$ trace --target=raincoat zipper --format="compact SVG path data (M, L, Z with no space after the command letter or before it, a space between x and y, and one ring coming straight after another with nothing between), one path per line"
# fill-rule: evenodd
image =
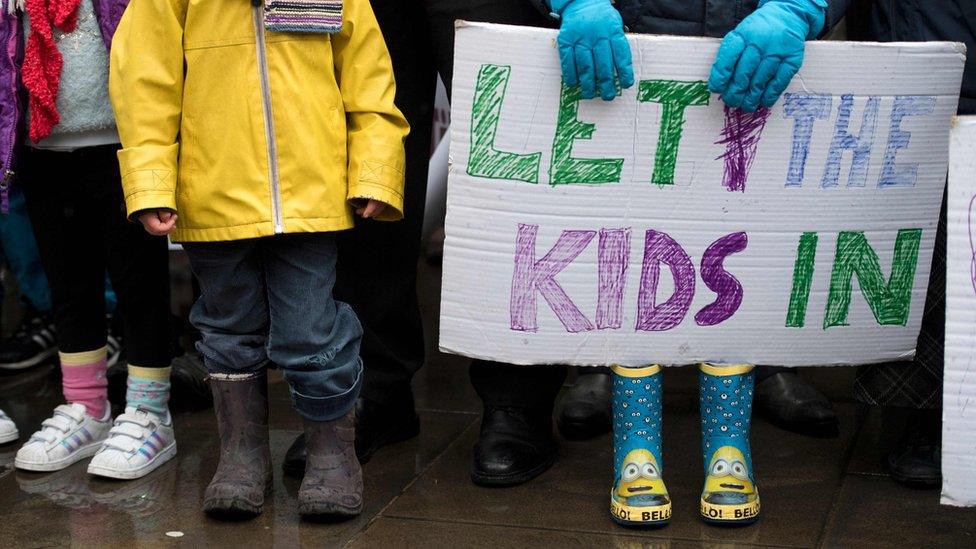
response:
M262 99L269 168L270 190L271 194L274 229L275 234L280 234L284 232L281 208L277 152L268 71L263 12L263 3L259 0L253 0L253 17L256 35L256 47Z

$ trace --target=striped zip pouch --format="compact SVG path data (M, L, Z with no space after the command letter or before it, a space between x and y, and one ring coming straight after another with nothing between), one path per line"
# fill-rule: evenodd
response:
M266 0L264 18L266 30L281 32L310 33L337 33L342 29L343 0Z

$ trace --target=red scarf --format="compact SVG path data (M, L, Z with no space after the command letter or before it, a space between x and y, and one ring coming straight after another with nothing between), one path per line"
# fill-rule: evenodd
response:
M63 59L53 38L53 31L55 27L65 32L71 32L76 28L78 7L82 0L26 0L26 10L29 16L30 29L22 69L22 79L28 92L30 119L29 135L31 140L36 143L49 136L53 128L59 123L60 119L56 104L60 83Z

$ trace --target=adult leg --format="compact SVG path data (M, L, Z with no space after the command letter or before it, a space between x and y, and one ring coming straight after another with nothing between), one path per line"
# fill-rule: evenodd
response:
M474 360L470 370L471 380L484 405L484 412L479 440L474 451L472 478L475 483L486 485L513 485L527 481L548 469L554 461L556 450L552 435L552 410L555 397L566 375L565 367L522 367ZM457 19L522 25L547 26L553 24L524 0L424 0L439 72L450 94L453 73L454 23Z
M900 408L909 411L908 421L904 422L902 436L887 458L889 472L895 481L915 488L938 488L941 484L941 414L943 393L947 230L946 223L946 202L944 197L937 234L921 329L917 344L915 359L909 363L892 363L859 367L854 384L854 396L859 401L891 409Z
M269 358L282 368L296 409L303 418L307 454L305 475L299 490L299 513L308 516L353 516L361 513L363 487L362 470L355 452L354 406L362 384L363 368L359 353L363 330L355 314L347 304L336 301L332 298L337 250L333 233L285 235L261 240L271 322L268 343Z
M379 223L369 220L358 220L356 229L339 234L339 252L337 297L347 300L362 322L364 333L361 351L365 372L361 403L357 415L357 451L365 462L380 446L416 435L418 428L410 384L413 375L423 364L425 347L422 323L416 292L416 277L426 192L436 75L431 56L429 37L422 7L417 0L372 0L372 5L391 56L397 85L396 104L412 127L405 144L406 159L405 184L405 218L399 223ZM404 421L391 421L396 416Z

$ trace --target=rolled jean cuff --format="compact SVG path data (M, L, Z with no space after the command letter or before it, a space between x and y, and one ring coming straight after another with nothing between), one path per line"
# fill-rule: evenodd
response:
M362 361L358 360L356 365L357 371L355 380L352 386L342 393L321 397L308 396L298 392L290 383L289 387L294 406L300 415L307 420L321 422L335 420L347 414L354 406L361 390L363 379L363 366Z
M257 373L265 371L271 363L267 358L257 359L241 357L238 365L232 367L225 364L217 358L217 354L212 351L201 341L196 343L195 347L202 357L205 365L209 374L240 374Z

